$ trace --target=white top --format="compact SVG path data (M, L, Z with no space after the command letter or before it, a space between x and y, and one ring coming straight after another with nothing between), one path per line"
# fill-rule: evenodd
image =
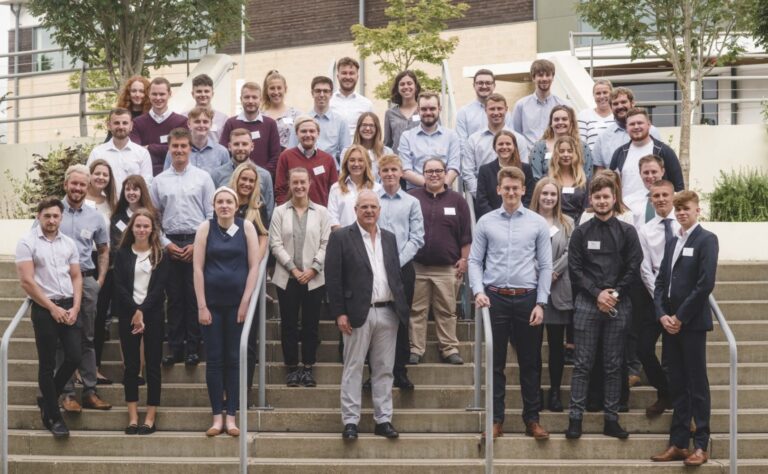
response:
M152 179L153 175L151 158L147 149L129 140L127 144L120 150L114 144L114 139L94 147L91 152L87 161L87 166L97 159L104 159L110 165L115 183L115 188L118 195L122 188L122 184L126 177L134 174L142 176L145 180L148 187Z
M73 298L73 287L70 274L70 265L79 264L79 255L75 242L69 237L59 231L52 241L45 237L39 225L35 225L29 232L20 239L16 247L15 258L16 263L28 261L32 261L34 265L34 280L48 299Z
M593 151L598 136L610 125L616 122L615 121L612 113L605 117L601 117L592 107L579 112L577 120L579 127L579 132L582 143L586 143Z
M152 119L157 123L159 124L166 120L173 112L168 107L165 112L162 113L164 114L159 114L155 113L153 109L150 109L149 114Z
M344 96L338 89L333 94L330 100L330 109L340 115L348 125L351 137L353 136L359 116L365 112L373 112L372 101L359 93L354 92L348 96Z
M649 191L644 188L643 190L623 197L624 203L629 207L633 214L634 218L633 224L638 230L645 224L646 210L649 200Z
M654 294L655 283L664 254L666 242L665 239L665 229L663 220L660 216L656 215L652 220L641 226L638 230L638 235L643 253L643 260L641 266L641 279L652 298ZM674 219L671 213L667 217L671 222L671 227L674 234L678 234L680 227L679 223Z
M371 303L392 302L394 298L389 287L383 255L383 249L381 241L381 230L377 224L375 242L372 242L370 234L358 224L358 227L362 235L362 237L373 273L373 283Z
M339 225L343 227L350 225L356 221L356 214L354 208L357 199L358 191L355 184L349 176L346 181L348 192L343 195L338 183L334 183L330 189L328 201L328 207L329 221L331 226ZM372 190L378 194L382 187L379 183L374 183Z
M136 304L141 304L146 297L152 272L152 265L150 259L151 249L143 252L138 252L132 249L133 253L137 256L134 271L134 278L133 299Z
M653 141L649 139L648 144L640 146L631 143L628 152L627 158L621 170L622 192L623 196L629 196L639 192L647 192L639 171L639 161L642 157L653 154Z
M671 273L671 269L674 268L675 263L680 256L681 252L683 251L688 239L692 232L696 229L699 224L697 223L690 227L687 231L683 231L681 226L675 234L677 237L675 246L673 254L673 257L670 262L670 275ZM673 279L670 277L670 282L668 290L668 296L671 296L671 288ZM685 256L692 257L693 255L692 253Z

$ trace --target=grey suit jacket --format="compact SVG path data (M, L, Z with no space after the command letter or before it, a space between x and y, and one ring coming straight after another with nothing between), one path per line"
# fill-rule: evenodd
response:
M564 311L573 309L573 300L571 284L568 268L568 247L571 233L575 227L572 219L564 214L564 218L570 223L570 230L567 234L561 223L557 220L554 226L558 228L558 232L552 236L551 241L553 253L553 272L557 273L559 277L556 281L552 283L550 296L552 305L557 309Z

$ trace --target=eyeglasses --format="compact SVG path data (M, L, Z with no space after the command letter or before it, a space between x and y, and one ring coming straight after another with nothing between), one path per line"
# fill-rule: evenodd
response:
M329 89L315 89L312 91L316 94L325 94L329 95L331 94L331 90Z
M439 175L445 173L445 170L443 169L432 169L428 170L425 170L424 173L426 175Z
M475 81L475 85L482 86L490 86L494 84L494 81Z

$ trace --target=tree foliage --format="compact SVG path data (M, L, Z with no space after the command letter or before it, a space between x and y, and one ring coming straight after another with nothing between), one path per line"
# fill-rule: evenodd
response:
M689 175L690 127L693 114L697 114L701 103L703 79L715 66L730 63L743 51L736 31L744 26L744 22L748 17L754 0L637 0L630 2L623 0L591 0L577 4L577 13L607 39L626 42L630 48L633 60L657 55L670 63L682 97L680 147L680 159L686 184Z
M440 79L430 78L425 71L412 67L417 63L440 64L452 54L458 44L458 37L441 38L440 33L447 28L447 21L463 17L470 5L462 2L456 3L450 0L388 0L388 6L384 12L389 21L387 26L379 28L368 28L359 24L351 27L355 46L363 59L372 56L376 58L374 62L386 80L375 88L376 98L389 99L391 82L399 72L408 69L415 71L423 89L440 90Z
M32 14L42 19L41 26L49 30L56 42L72 56L92 66L105 66L115 89L130 76L141 73L146 63L156 66L167 64L168 58L181 54L187 45L206 40L213 46L223 45L240 34L241 8L248 0L86 0L72 1L50 0L31 0L26 6Z
M768 50L768 0L754 0L754 6L750 9L752 13L750 19L749 18L751 24L749 29L758 45L767 50Z

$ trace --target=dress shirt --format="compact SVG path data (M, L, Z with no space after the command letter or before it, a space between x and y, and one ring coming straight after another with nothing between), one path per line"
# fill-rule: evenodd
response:
M553 262L549 226L542 216L521 206L510 215L503 206L483 216L477 223L469 257L469 278L473 294L484 293L486 285L502 288L537 289L536 303L547 304L551 286Z
M151 198L161 217L161 224L166 235L185 234L194 234L201 222L213 218L213 197L215 190L212 179L208 173L192 165L188 165L181 173L172 167L157 175L153 181L150 190Z
M519 100L514 106L512 114L512 128L526 138L526 143L518 143L520 148L531 148L535 142L541 139L549 123L551 110L557 105L570 105L568 102L553 94L544 99L539 99L537 95L534 93Z
M360 94L354 92L346 96L338 90L333 93L330 99L330 109L339 114L348 125L348 136L351 138L354 134L358 118L363 112L373 112L372 101Z
M486 129L488 125L487 114L483 103L476 99L458 110L456 120L456 132L462 141L465 141L476 132ZM512 129L512 113L508 111L505 118L505 127Z
M643 256L636 230L631 224L623 223L614 216L605 221L596 218L591 219L577 227L572 234L569 246L569 270L574 290L584 292L595 298L605 289L612 288L625 295L635 281L636 275L639 271Z
M347 177L346 183L348 191L343 194L338 182L332 185L329 194L327 207L329 216L330 225L333 226L337 225L345 227L355 222L357 218L354 207L356 203L358 192L357 187L350 177ZM374 182L372 190L378 194L381 189L381 185Z
M313 110L307 113L318 122L320 129L320 133L317 140L316 146L333 157L336 163L337 170L341 160L341 151L350 146L352 142L350 134L348 132L348 125L341 114L330 109L323 113L319 113ZM290 148L298 146L298 139L295 134L292 134L288 143L288 148Z
M391 302L395 300L389 285L384 261L383 250L381 239L381 230L377 224L375 242L371 240L371 235L357 223L359 229L361 234L373 275L373 283L372 287L371 303Z
M445 128L441 125L437 125L437 129L431 133L426 132L421 126L406 131L401 135L398 153L403 163L403 171L412 171L422 175L423 163L430 158L439 158L445 163L446 171L453 170L458 174L461 170L461 146L459 138L455 131ZM408 182L408 190L418 187Z
M189 159L190 164L209 173L227 163L231 161L229 152L226 148L214 141L209 137L205 145L201 149L191 143L191 151ZM165 157L164 170L170 169L172 161L170 150Z
M256 166L259 179L260 194L261 199L265 206L268 220L263 224L268 227L275 204L272 178L270 174L266 169L254 164ZM210 172L215 188L223 186L229 186L230 180L235 168L238 164L231 160Z
M579 134L582 142L588 145L591 150L593 150L598 136L612 124L616 122L615 121L612 113L605 117L601 117L594 109L588 108L579 112L577 120L579 129Z
M601 133L596 137L593 148L593 165L605 168L609 168L614 152L623 145L629 142L630 138L625 128L619 125L618 122L613 122ZM650 135L657 139L661 139L658 130L655 126L651 125L650 131Z
M102 214L97 210L83 203L79 209L71 208L66 197L63 201L64 205L64 210L60 227L60 232L74 240L78 251L81 271L87 271L96 269L92 256L93 248L102 245L108 245L110 237L108 227Z
M477 188L477 177L481 166L497 159L497 154L493 147L493 141L495 134L486 125L484 128L471 134L465 142L462 150L461 169L461 174L465 189L469 190L474 196ZM526 146L519 150L522 163L528 163L528 150ZM525 138L521 135L510 128L506 127L503 129L512 132L515 136L518 143L525 143Z
M379 220L380 227L391 232L395 235L398 248L400 267L410 262L424 243L424 222L420 204L418 200L400 188L395 194L390 195L382 188L378 191L381 209Z
M463 195L450 189L446 186L442 192L435 195L422 187L413 190L409 193L419 201L424 221L424 244L417 252L414 261L421 264L430 266L453 265L461 258L461 247L472 243L471 226L471 218L468 205Z
M405 117L401 111L400 106L396 105L385 112L384 123L384 144L392 149L394 153L398 153L400 138L404 131L415 127L420 124L420 118L417 107L411 117Z
M699 226L698 222L685 231L680 227L675 234L676 236L676 240L674 249L673 253L673 257L670 262L670 278L670 282L668 290L668 296L671 296L671 288L673 280L671 276L673 273L672 271L676 262L684 248L687 241L692 232Z
M139 175L143 177L148 186L151 181L153 176L152 163L150 155L146 148L129 140L122 149L117 148L114 143L114 138L93 148L87 161L87 166L97 159L104 159L111 166L115 188L118 193L122 190L122 184L126 177L130 175Z
M152 109L149 110L149 115L155 122L159 124L166 120L169 116L170 117L173 112L169 109L167 107L166 111L161 114L158 114Z
M221 135L227 120L228 120L228 116L225 114L216 110L211 109L213 112L214 116L211 122L211 126L208 135L210 141L214 143L219 143ZM188 118L188 112L183 114L184 116Z
M629 195L625 195L623 200L626 205L632 212L636 229L640 230L643 225L651 220L655 214L649 195L649 191L644 188Z
M32 261L34 265L34 280L48 299L72 298L74 293L70 272L70 265L79 264L79 257L78 250L74 241L59 231L52 241L46 238L40 225L36 225L18 241L14 258L16 263Z
M641 278L651 297L654 295L656 277L657 277L664 254L666 242L664 219L656 214L653 219L638 228L638 235L643 253L643 260L641 266ZM673 235L677 235L681 226L670 214L667 218L670 222Z

